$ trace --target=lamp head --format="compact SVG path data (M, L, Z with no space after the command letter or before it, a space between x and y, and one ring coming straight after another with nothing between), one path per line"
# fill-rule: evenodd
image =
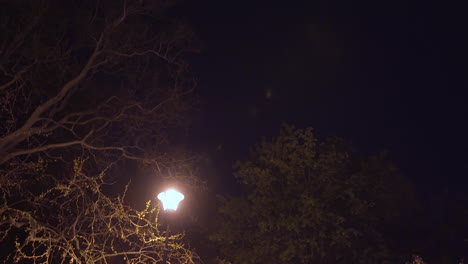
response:
M169 189L163 192L162 192L157 196L160 201L162 202L164 210L176 210L180 202L184 199L184 195L174 189Z

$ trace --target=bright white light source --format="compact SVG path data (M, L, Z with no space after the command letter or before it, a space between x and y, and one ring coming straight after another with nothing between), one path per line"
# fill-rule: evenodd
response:
M162 192L157 196L159 200L163 203L163 206L164 210L176 210L180 202L184 199L184 195L174 189L169 189L164 192Z

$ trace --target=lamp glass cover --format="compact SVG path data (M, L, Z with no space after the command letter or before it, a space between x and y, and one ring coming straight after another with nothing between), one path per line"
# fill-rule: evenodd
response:
M160 193L157 197L162 202L164 210L176 210L180 202L184 199L184 195L174 189L169 189L165 191Z

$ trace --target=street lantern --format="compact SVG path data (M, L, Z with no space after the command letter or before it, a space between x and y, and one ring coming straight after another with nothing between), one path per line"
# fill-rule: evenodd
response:
M160 201L162 202L164 210L167 211L173 211L177 210L179 203L184 199L184 195L174 189L169 189L163 192L162 192L157 196ZM163 264L167 263L168 244L169 238L169 224L168 222L166 231L165 244L163 258Z
M165 191L160 193L157 197L162 202L164 210L177 210L177 208L180 202L184 199L184 195L174 189L169 189Z

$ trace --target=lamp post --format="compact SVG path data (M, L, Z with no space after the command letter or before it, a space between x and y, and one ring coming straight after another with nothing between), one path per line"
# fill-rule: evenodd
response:
M169 189L163 192L162 192L157 196L160 201L162 202L164 211L176 211L179 204L184 198L184 195L174 189ZM169 224L168 222L167 226L164 251L163 258L163 264L166 264L167 260L167 252L169 229Z

